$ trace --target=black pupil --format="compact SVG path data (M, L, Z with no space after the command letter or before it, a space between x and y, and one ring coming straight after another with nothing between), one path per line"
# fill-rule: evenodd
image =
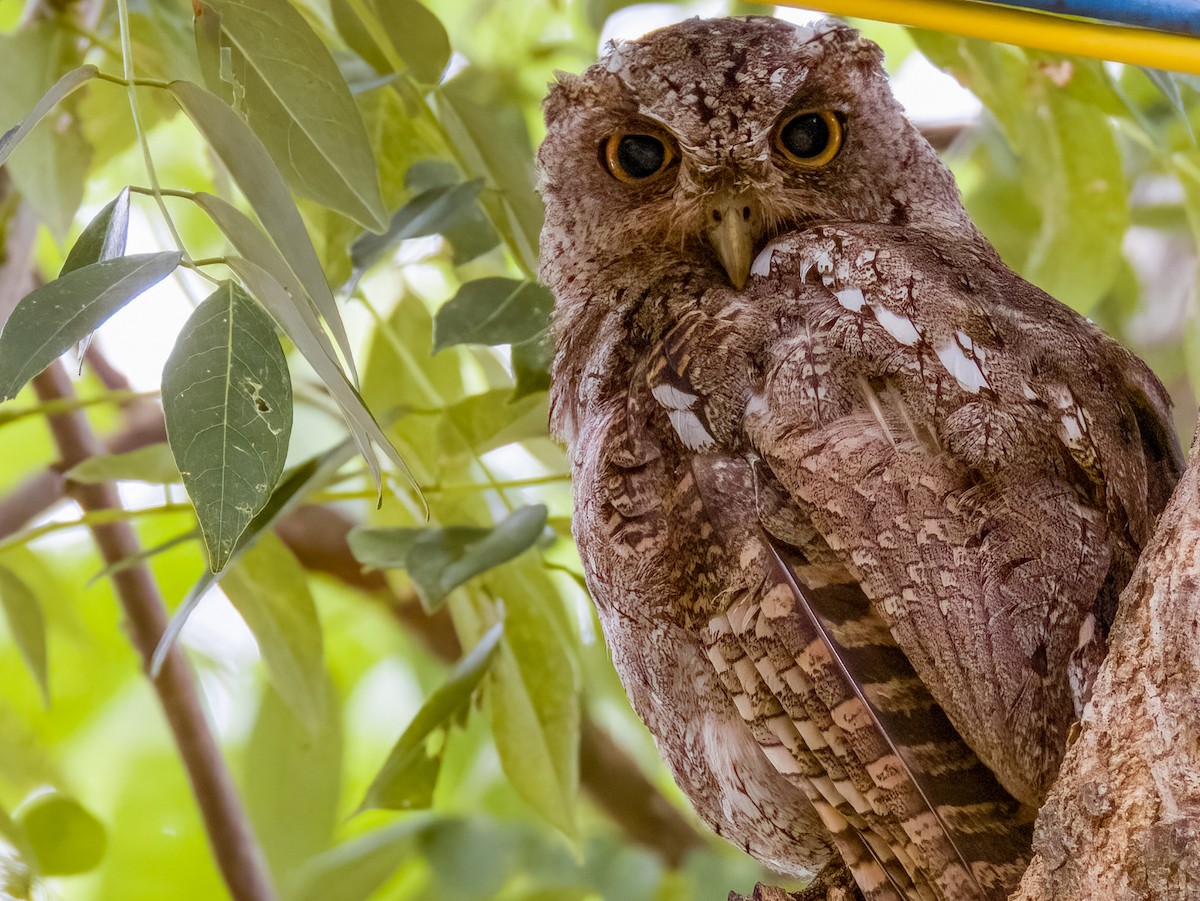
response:
M621 137L617 150L617 159L623 171L631 177L637 179L646 178L657 173L663 165L666 155L666 149L661 140L651 136L639 134L631 134Z
M780 136L781 143L791 154L803 160L819 156L828 146L830 139L829 126L823 117L816 113L805 113L792 118L784 127Z

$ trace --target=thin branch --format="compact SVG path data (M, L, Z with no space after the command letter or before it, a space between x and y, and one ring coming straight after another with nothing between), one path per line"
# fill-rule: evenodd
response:
M19 532L32 520L52 507L64 498L66 483L61 471L51 467L25 480L0 501L0 541Z
M274 901L277 897L269 878L266 863L219 748L206 719L201 700L183 652L176 647L169 652L157 678L151 681L177 744L204 822L214 856L235 901ZM131 639L147 668L169 618L156 584L146 565L134 565L113 574L111 579L128 621ZM82 412L75 410L47 419L64 468L104 452ZM111 565L140 552L139 541L128 522L92 525L91 532L105 562ZM114 485L105 483L92 485L72 484L68 491L86 512L119 508L119 499ZM33 380L34 389L42 401L74 396L74 389L62 364L58 361Z

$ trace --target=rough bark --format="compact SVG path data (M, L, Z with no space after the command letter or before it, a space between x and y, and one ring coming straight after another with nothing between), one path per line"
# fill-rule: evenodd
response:
M1183 901L1200 897L1200 465L1194 440L1190 464L1122 596L1119 614L1110 637L1110 648L1076 741L1068 752L1055 787L1039 815L1035 836L1035 857L1012 901L1141 901Z

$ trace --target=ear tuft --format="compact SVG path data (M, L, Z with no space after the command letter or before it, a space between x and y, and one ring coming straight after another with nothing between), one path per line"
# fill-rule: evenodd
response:
M544 120L549 129L566 111L576 106L583 92L582 85L583 80L580 76L562 71L555 71L555 81L550 86L542 105Z
M862 35L857 29L833 19L827 19L813 25L821 40L836 54L854 59L865 67L883 69L884 53L878 44Z

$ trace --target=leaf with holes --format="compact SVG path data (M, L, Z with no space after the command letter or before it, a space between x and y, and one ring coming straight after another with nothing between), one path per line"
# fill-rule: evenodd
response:
M268 500L282 472L292 428L292 392L287 364L270 317L237 285L226 281L196 309L182 330L163 372L162 396L168 440L199 521L213 572L222 570L240 535Z
M190 82L171 82L170 90L185 112L203 135L241 189L270 237L329 327L346 361L352 379L357 380L349 340L340 313L329 290L325 275L304 223L286 184L261 141L237 114L217 96ZM204 207L238 247L242 241L256 241L251 236L252 222L248 227L211 198ZM228 214L220 219L214 212ZM252 258L245 250L238 251ZM202 201L212 195L202 195Z
M11 399L32 378L74 344L82 339L127 303L164 278L177 267L180 259L179 252L160 252L120 257L83 266L41 286L21 300L0 333L0 401Z

